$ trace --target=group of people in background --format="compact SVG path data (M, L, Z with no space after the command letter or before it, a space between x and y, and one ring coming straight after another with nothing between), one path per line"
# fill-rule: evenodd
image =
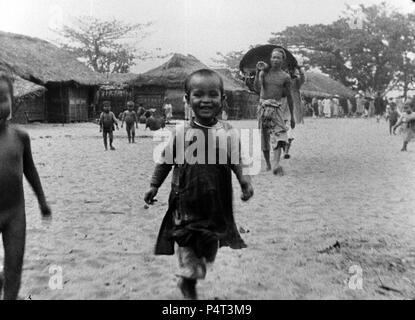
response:
M312 98L311 102L307 101L303 99L303 104L305 107L305 114L313 117L314 118L335 118L344 117L367 118L376 117L378 123L382 117L386 117L388 113L392 108L396 109L400 114L403 111L404 103L403 99L384 98L381 93L377 93L375 97L367 96L361 91L359 91L354 100L342 98L342 99L337 95L320 99L316 97Z
M105 150L108 150L108 141L110 150L115 150L113 143L114 137L113 133L115 129L119 130L118 122L121 121L121 127L122 129L125 123L129 143L135 143L135 129L138 129L138 123L145 123L145 131L148 127L151 131L155 131L164 128L166 123L169 123L172 117L172 106L166 97L162 108L163 112L163 117L157 117L155 113L156 109L152 108L148 109L144 108L141 102L136 110L134 101L128 101L126 105L127 108L116 117L114 113L111 110L111 101L103 101L103 110L99 117L98 123L100 127L100 131L103 135L103 141Z

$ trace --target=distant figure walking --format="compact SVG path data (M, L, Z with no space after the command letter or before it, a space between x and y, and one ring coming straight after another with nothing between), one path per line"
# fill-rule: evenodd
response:
M125 121L126 125L126 129L129 143L135 143L135 126L138 130L138 117L135 111L134 110L134 103L133 101L129 101L128 100L127 105L128 110L124 111L122 115L122 119L121 128L122 128Z
M111 111L110 110L111 106L109 101L104 101L103 104L103 111L100 116L99 122L100 128L100 132L104 133L103 134L103 139L105 150L108 150L108 142L107 140L109 136L110 149L112 150L116 150L113 146L113 132L115 129L115 125L119 130L118 123L118 122L113 112Z
M271 170L270 155L270 146L274 153L274 159L273 172L276 176L285 174L280 164L281 155L288 141L287 130L284 119L284 105L283 96L286 96L287 101L290 113L290 125L293 130L295 126L295 120L293 112L293 101L291 91L291 78L289 74L282 70L282 65L286 58L285 52L281 49L277 48L272 51L270 59L271 63L270 68L267 68L266 63L262 62L258 62L254 85L256 90L260 95L260 102L258 108L258 125L261 130L262 144L262 148L267 167L267 170Z
M168 98L165 98L163 107L165 119L165 123L168 124L169 124L171 119L172 119L173 114L172 113L173 108Z
M404 103L403 107L403 111L402 115L398 121L393 128L393 133L395 133L396 128L397 128L402 125L403 125L403 145L401 151L407 151L407 146L410 141L415 138L415 115L411 109L411 106L409 101L408 101Z

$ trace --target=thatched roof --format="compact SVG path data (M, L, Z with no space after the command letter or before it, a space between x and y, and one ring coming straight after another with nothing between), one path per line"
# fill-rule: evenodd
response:
M136 86L154 85L169 88L183 88L186 77L196 70L203 69L209 69L209 67L204 64L193 56L191 55L184 55L175 53L171 59L158 67L148 71L140 75L130 83ZM238 81L223 74L221 74L224 81L225 90L232 91L248 91L248 89L242 82L238 84Z
M28 96L36 96L41 94L46 91L46 88L42 86L38 85L35 84L29 81L23 79L17 76L14 80L13 84L14 88L14 97L17 99L21 99Z
M0 65L4 64L16 74L25 79L33 81L40 84L67 82L74 82L84 85L98 85L101 81L101 75L91 70L77 59L74 55L44 40L27 36L4 32L0 31L0 41L1 45L0 54Z
M133 73L111 73L109 74L104 74L102 75L102 79L103 83L108 84L126 84L135 79L140 75Z
M348 88L341 83L332 79L326 75L314 72L306 72L306 81L301 88L301 91L304 96L314 97L328 97L336 95L340 97L349 98L353 98L355 94L352 90Z
M215 69L213 70L220 74L224 82L225 90L234 91L249 91L249 89L244 82L237 79L236 79L228 69Z
M110 74L103 74L102 77L101 84L100 88L105 90L112 89L123 89L127 88L130 82L138 77L140 75L133 73L112 73Z

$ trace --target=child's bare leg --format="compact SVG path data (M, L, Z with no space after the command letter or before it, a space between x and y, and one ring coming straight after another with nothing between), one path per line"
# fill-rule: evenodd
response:
M134 125L131 130L132 139L132 143L135 143L135 130Z
M111 132L113 131L109 132L109 136L110 148L111 150L115 150L115 148L113 146L113 132Z
M4 273L2 272L0 272L0 300L2 297L3 290L4 280Z
M197 280L183 277L180 277L178 282L178 286L185 299L197 300L197 293L196 288Z
M127 126L127 130L128 142L131 143L131 128L129 128L128 124Z
M402 151L407 151L407 148L408 142L406 141L403 142L403 146L401 150Z
M104 131L103 134L103 139L105 150L108 150L107 134L107 132Z
M26 226L24 209L18 208L20 209L12 209L17 212L13 212L14 218L4 226L2 234L4 249L4 291L3 300L16 300L17 298L20 287L22 270L25 244L25 238Z

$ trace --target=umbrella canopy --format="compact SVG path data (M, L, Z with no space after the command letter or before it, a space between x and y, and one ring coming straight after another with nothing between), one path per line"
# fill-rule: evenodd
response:
M239 68L244 75L249 76L256 72L256 65L259 61L263 61L270 65L270 57L273 50L277 48L283 49L286 55L286 60L283 66L283 69L287 69L292 72L298 65L297 61L290 51L281 46L269 44L266 45L262 45L251 49L245 54L240 62Z

